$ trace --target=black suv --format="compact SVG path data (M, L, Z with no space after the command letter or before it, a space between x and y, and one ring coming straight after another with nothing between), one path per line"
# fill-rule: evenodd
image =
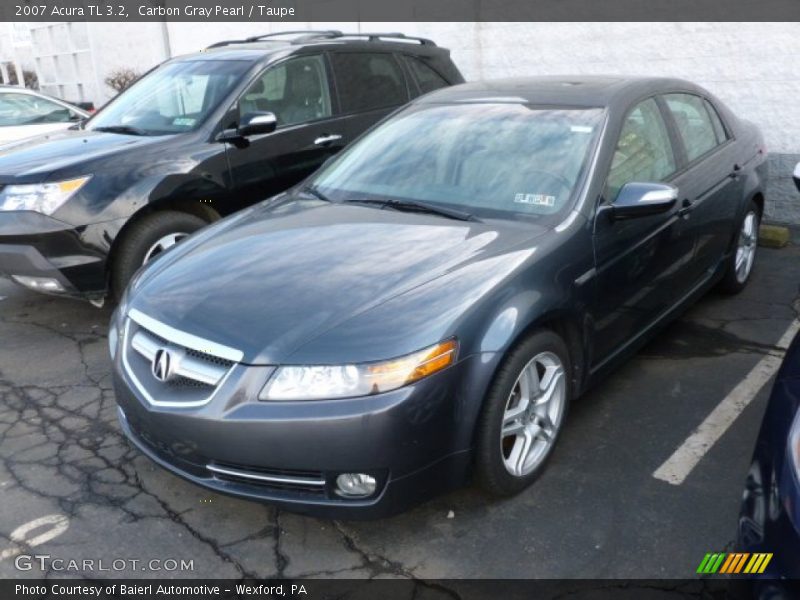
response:
M217 43L200 53L173 59L158 66L83 124L69 130L3 147L0 153L0 274L37 291L84 297L100 303L109 290L118 297L134 272L145 262L204 225L300 182L328 158L387 114L420 94L464 81L446 50L425 39L395 34L349 34L327 31L281 33Z

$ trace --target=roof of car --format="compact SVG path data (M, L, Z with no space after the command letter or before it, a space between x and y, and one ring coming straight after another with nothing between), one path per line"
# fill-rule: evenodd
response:
M671 90L695 90L700 88L689 82L677 79L649 77L580 76L547 76L503 79L472 82L444 88L421 98L416 102L444 103L457 102L516 102L532 104L596 107L604 107L615 103L633 101L645 94Z

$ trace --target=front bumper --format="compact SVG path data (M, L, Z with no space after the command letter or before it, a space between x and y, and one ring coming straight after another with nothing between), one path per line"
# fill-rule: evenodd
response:
M39 213L20 211L16 212L0 212L0 276L9 277L19 275L50 278L59 282L65 291L61 294L74 297L102 295L105 290L105 259L110 243L108 223L76 227Z
M121 426L128 438L145 454L166 469L198 485L220 492L253 500L265 501L293 511L329 518L360 519L390 516L433 496L464 484L468 477L471 458L469 442L474 423L474 412L465 408L472 404L464 389L468 371L481 365L480 357L470 357L414 385L370 397L326 401L266 402L255 399L272 369L236 364L207 404L183 408L153 404L132 381L119 353L115 360L114 381ZM343 498L335 492L335 479L341 473L365 473L377 478L377 492L364 499ZM242 476L219 475L218 469L239 472Z

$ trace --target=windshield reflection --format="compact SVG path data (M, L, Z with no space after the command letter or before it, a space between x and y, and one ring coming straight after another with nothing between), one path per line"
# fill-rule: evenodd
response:
M603 109L536 108L521 104L501 103L455 105L415 105L378 127L317 175L312 184L333 200L356 200L366 198L383 198L440 203L490 217L508 217L512 215L541 216L563 214L571 207L574 195L589 162L604 118Z
M230 92L250 64L246 61L231 61L202 60L169 63L150 73L114 99L88 122L86 129L105 131L130 135L161 135L195 130Z

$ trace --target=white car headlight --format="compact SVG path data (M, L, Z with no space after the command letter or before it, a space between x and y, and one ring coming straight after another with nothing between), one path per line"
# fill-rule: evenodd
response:
M7 211L33 211L48 215L52 214L90 180L91 175L64 181L25 185L9 185L0 192L0 210Z
M320 366L284 366L277 369L265 386L259 396L260 400L282 401L330 399L365 396L384 392L399 388L419 380L441 370L454 363L457 346L456 340L449 340L405 356L387 361L356 365Z

